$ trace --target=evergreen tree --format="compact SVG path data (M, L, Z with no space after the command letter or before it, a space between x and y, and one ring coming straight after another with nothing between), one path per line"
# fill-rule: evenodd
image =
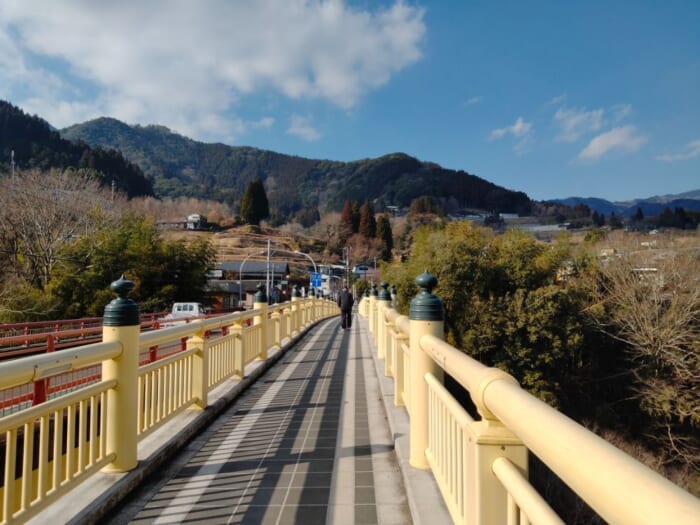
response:
M367 238L374 238L376 235L376 228L377 226L372 205L367 199L360 210L359 234Z
M444 216L444 212L432 197L427 195L416 198L412 201L409 209L408 216L413 217L418 215L431 214L433 215Z
M347 240L354 232L353 222L353 217L351 204L349 200L346 200L343 207L341 214L340 223L340 234L343 241Z
M393 247L393 235L390 222L388 215L384 212L377 221L377 228L376 234L377 238L381 240L383 244L382 259L386 261L390 260Z
M610 217L608 221L609 226L613 229L619 229L623 227L623 224L621 219L613 212L612 211Z
M596 211L594 211L591 217L593 224L597 227L601 227L605 225L605 215L601 214Z
M644 215L640 207L638 207L634 216L634 221L640 223L643 221L644 217Z
M240 212L241 216L246 223L255 225L259 225L261 221L269 216L269 206L268 201L263 184L260 178L258 178L248 184L242 199Z
M674 226L681 229L685 229L686 223L688 222L688 218L683 207L678 207L674 208L675 224Z
M359 231L361 216L360 206L358 201L353 201L351 210L352 220L352 233L359 233Z

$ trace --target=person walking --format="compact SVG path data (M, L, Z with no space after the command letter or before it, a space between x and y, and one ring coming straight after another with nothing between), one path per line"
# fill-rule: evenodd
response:
M352 293L345 286L342 291L338 296L337 303L341 310L341 325L343 329L347 329L351 328L352 320L352 310L354 303L354 299Z

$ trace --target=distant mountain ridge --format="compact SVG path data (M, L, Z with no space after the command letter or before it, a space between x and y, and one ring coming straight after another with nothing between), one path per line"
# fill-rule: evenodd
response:
M70 168L87 171L96 175L104 186L114 185L131 197L143 195L153 195L153 189L150 182L136 165L129 162L118 151L89 146L83 142L74 143L60 137L59 133L40 117L27 115L19 108L0 99L0 172L9 172L11 168L10 164L13 159L17 169L36 169L47 170L53 168L62 169Z
M633 217L639 208L645 216L653 216L662 214L665 208L672 210L679 208L692 211L700 211L700 189L674 195L667 195L636 199L630 201L612 202L604 199L594 198L571 197L564 199L553 199L547 202L554 202L573 207L582 204L588 206L591 210L607 216L613 214L622 217Z
M447 209L471 209L528 214L533 204L525 193L506 189L466 172L445 169L434 163L424 162L402 153L394 153L377 158L346 162L302 158L249 147L202 143L179 135L161 126L132 126L111 118L100 118L60 130L62 137L74 141L83 141L91 145L118 149L128 159L138 165L152 181L157 196L192 196L215 199L233 203L238 202L248 183L258 177L264 182L271 209L279 218L288 218L309 209L340 210L345 200L382 200L386 205L409 206L413 199L427 195L434 197Z

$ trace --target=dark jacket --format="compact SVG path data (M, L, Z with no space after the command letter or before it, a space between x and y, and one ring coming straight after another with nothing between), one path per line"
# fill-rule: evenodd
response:
M351 311L354 304L354 299L352 293L347 290L343 290L339 295L337 303L339 307L340 307L342 311Z

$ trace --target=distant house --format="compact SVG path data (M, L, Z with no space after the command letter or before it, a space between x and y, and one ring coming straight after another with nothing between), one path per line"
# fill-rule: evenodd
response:
M209 228L207 217L199 214L191 214L187 216L186 220L168 221L158 221L157 226L162 229L183 229L195 231L205 230Z
M265 283L269 274L272 284L272 290L267 294L270 300L284 301L289 294L286 288L288 277L290 273L290 268L287 262L271 261L268 267L267 261L225 261L218 264L215 270L210 272L207 289L214 300L216 309L230 310L240 308L251 308L253 303L253 297L256 292L259 283Z
M205 216L198 214L191 214L187 216L186 227L187 230L202 230L207 229L208 225L207 219Z

